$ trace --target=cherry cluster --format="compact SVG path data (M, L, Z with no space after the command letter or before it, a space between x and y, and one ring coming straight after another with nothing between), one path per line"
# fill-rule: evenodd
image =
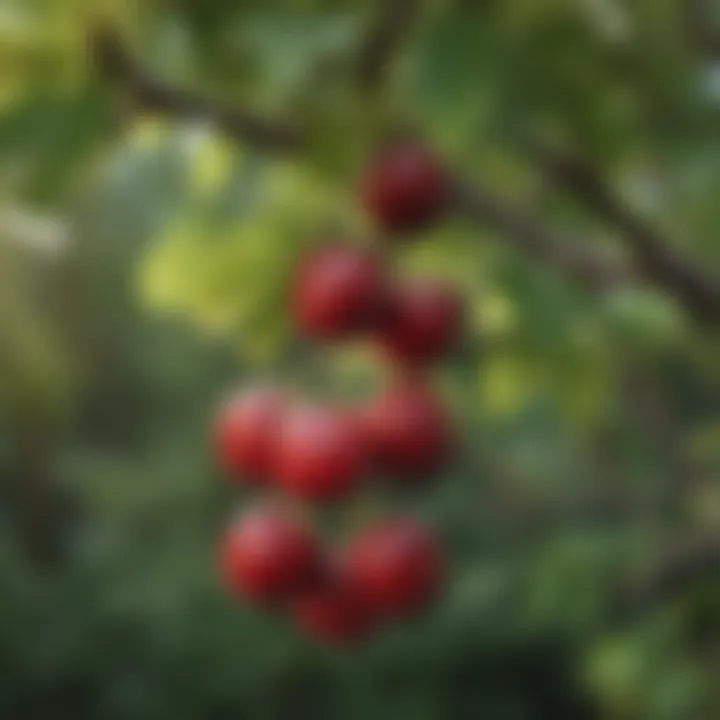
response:
M453 288L436 279L402 279L391 273L375 248L333 238L313 248L298 265L290 292L294 320L305 335L322 342L364 337L377 344L395 371L391 385L365 407L348 407L290 399L284 391L258 386L235 396L223 407L217 425L217 450L223 466L233 476L307 503L324 504L344 499L367 477L380 477L409 488L440 471L454 445L452 427L445 409L424 380L423 369L447 355L459 342L462 329L463 303ZM339 550L323 551L309 524L284 505L265 503L243 514L227 532L220 551L224 578L232 592L261 604L286 606L296 623L316 640L333 643L360 640L388 621L416 614L439 594L445 558L433 529L413 517L389 515L365 528ZM366 209L388 238L400 238L440 218L446 205L448 185L443 165L420 144L403 142L386 149L367 169L362 190Z

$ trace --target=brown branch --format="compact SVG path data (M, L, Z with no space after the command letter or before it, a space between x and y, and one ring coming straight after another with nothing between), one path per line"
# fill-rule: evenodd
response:
M454 207L459 214L477 222L488 225L499 232L519 250L555 269L559 270L575 282L599 290L609 289L629 279L629 273L621 266L598 252L590 250L579 243L557 237L540 225L534 217L476 182L471 183L459 179L454 182L452 197Z
M681 517L683 508L683 499L691 492L697 489L704 479L705 471L701 464L696 461L688 450L686 432L677 411L657 376L650 368L628 363L621 373L622 396L627 404L627 412L642 429L657 448L657 452L669 472L670 478L669 486L664 489L660 507L675 518Z
M141 66L128 50L118 33L109 27L102 27L95 30L91 38L91 51L100 71L105 75L117 81L119 85L129 93L134 103L142 110L169 114L176 117L210 122L233 138L263 149L287 151L296 148L301 142L301 134L297 127L287 122L262 116L249 109L236 106L229 106L188 89L176 87L154 76L152 72Z
M584 159L564 152L538 147L533 151L539 162L554 180L590 210L616 228L620 233L632 255L634 267L638 275L660 290L671 292L698 321L720 323L720 277L706 271L686 257L676 248L656 229L639 217L606 183L597 169Z
M680 18L690 45L696 52L705 57L712 58L720 57L720 29L717 22L712 21L710 3L706 0L687 0L680 4Z
M368 91L377 88L394 60L400 47L420 8L421 0L379 0L377 16L363 40L358 54L357 69L359 83Z
M633 252L635 273L598 252L576 242L566 241L543 228L532 216L481 186L458 181L454 193L454 204L460 213L494 228L525 253L559 270L579 284L605 290L627 280L634 274L640 275L658 287L673 292L697 318L720 320L720 281L705 274L672 249L666 241L634 215L610 190L592 169L573 158L545 152L542 164L569 189L594 210L619 228ZM235 139L266 149L291 152L302 143L301 133L294 124L261 116L247 109L226 105L186 89L178 88L160 80L138 63L113 29L101 28L94 33L92 44L95 59L103 73L118 80L141 109L211 122ZM380 81L419 7L419 0L393 0L383 3L377 20L360 51L358 70L362 80L370 86Z
M667 549L660 558L643 573L626 582L619 590L612 605L609 617L610 624L629 622L666 603L692 588L708 580L716 581L720 574L720 538L709 536L682 543L675 547Z
M53 466L54 452L52 431L43 420L31 419L25 412L13 413L12 450L7 468L16 509L16 516L18 539L29 560L39 567L47 568L57 566L64 558L70 533L73 529L77 506L74 498L59 486Z

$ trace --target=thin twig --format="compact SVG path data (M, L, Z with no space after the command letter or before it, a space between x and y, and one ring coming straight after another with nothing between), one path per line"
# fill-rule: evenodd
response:
M118 33L106 26L95 30L91 39L93 54L101 72L117 81L129 94L138 107L145 111L166 113L178 118L210 122L233 138L250 144L257 148L286 151L296 148L302 140L300 130L290 123L262 116L246 108L225 105L216 99L212 99L190 90L174 86L155 77L151 71L141 66L128 50Z
M657 448L670 474L670 483L663 493L662 506L676 517L682 512L682 499L698 487L704 478L704 471L700 463L696 462L687 448L685 432L677 411L655 373L647 367L630 365L622 372L622 394L628 405L627 411L641 427L644 432Z
M607 290L629 279L629 274L622 266L596 251L591 251L578 242L566 241L548 231L523 209L516 207L493 191L474 181L470 183L459 178L454 184L453 203L459 213L472 220L489 226L500 232L519 250L562 272L576 282L597 289Z
M643 573L629 580L621 586L612 605L609 617L609 624L631 622L651 610L671 601L679 595L709 580L717 581L720 576L720 538L716 536L708 536L690 540L664 550L658 560Z
M585 163L567 155L545 151L540 155L543 166L570 191L594 211L619 229L632 252L635 272L582 244L566 241L543 228L533 217L482 186L458 180L454 193L455 206L464 215L495 228L523 252L561 271L579 283L598 289L611 288L637 274L661 289L671 291L699 320L720 320L720 279L712 277L691 263L677 251L654 229L640 219L614 194L595 170ZM264 117L244 108L227 106L189 90L176 87L162 81L140 65L129 52L116 32L106 27L97 30L92 38L95 57L102 71L118 80L141 109L171 114L176 117L209 121L234 138L265 149L289 151L298 147L302 138L297 127L291 123ZM395 0L385 3L360 52L358 69L362 80L371 85L383 76L419 6L418 0Z
M720 58L720 29L717 22L712 21L710 3L706 0L685 0L680 6L681 19L686 35L691 46L696 52L705 57L712 58Z
M715 276L687 258L657 229L653 227L633 211L622 198L615 194L596 168L584 159L566 152L543 148L535 148L533 152L544 170L569 193L599 217L617 229L631 253L637 274L659 289L671 292L698 321L720 323L720 276Z
M377 17L364 38L358 53L357 70L359 82L366 89L373 89L378 87L387 73L420 8L421 0L379 0Z

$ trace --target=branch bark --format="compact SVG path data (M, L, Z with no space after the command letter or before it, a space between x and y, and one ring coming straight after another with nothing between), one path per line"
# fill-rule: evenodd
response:
M116 31L108 27L97 28L91 38L93 55L100 71L117 82L119 86L126 90L135 104L144 111L164 113L177 118L209 121L232 138L266 150L291 151L302 143L302 134L299 128L286 121L262 116L247 108L227 105L188 89L177 87L156 77L133 57Z
M110 28L104 27L97 30L92 38L94 55L101 71L116 81L142 110L164 113L179 118L202 119L209 121L235 139L257 147L286 152L295 150L302 144L302 134L292 124L262 117L244 108L225 106L217 101L166 83L141 66L128 50L119 35ZM507 237L519 250L559 270L580 284L604 290L628 278L625 270L599 254L579 249L579 245L563 241L539 226L535 219L486 188L458 180L454 190L454 205L459 212L476 221L489 225ZM382 4L376 23L370 30L359 53L358 66L359 77L368 87L380 81L400 44L406 28L419 9L419 0L394 0Z
M606 184L598 172L588 164L570 155L542 150L538 156L541 164L564 188L620 231L633 256L633 267L628 267L580 243L562 238L548 231L528 213L482 185L459 179L454 182L453 203L459 213L477 222L489 225L502 234L520 251L560 271L579 284L603 291L636 277L644 279L659 289L672 292L697 320L720 322L720 279L705 272L682 255L656 230L639 218ZM176 117L210 121L233 138L264 149L286 152L296 150L302 143L302 131L292 123L265 117L245 108L226 105L191 91L173 86L157 78L138 63L112 29L100 28L92 38L95 57L102 71L117 80L130 94L136 104L144 110L166 113ZM420 5L419 0L392 0L382 3L377 19L359 52L358 73L363 83L370 87L381 81Z
M597 169L584 159L566 152L538 147L533 151L543 169L564 189L588 209L618 230L630 252L637 275L659 289L671 292L696 320L707 323L720 323L720 277L707 271L683 255L662 233L636 214L610 187Z
M640 576L634 578L621 587L612 606L609 619L611 624L630 622L702 582L706 580L716 580L720 573L720 536L709 536L693 540L667 549L659 560Z
M711 6L707 0L686 0L680 5L681 20L691 47L700 55L706 58L714 59L720 57L720 30L717 21L713 22Z
M490 189L475 182L471 183L459 178L453 183L452 202L458 213L476 222L490 226L502 234L520 251L561 272L575 282L603 292L630 279L630 273L619 264L598 252L589 250L580 243L558 237L547 230L523 209L516 207Z
M368 90L376 89L381 83L396 56L401 45L419 12L422 0L379 0L377 15L362 43L358 54L357 69L358 79L362 87Z

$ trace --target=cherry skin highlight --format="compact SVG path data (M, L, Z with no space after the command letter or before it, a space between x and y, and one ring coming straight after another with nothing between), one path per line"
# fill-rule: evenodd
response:
M221 567L225 582L232 592L257 603L273 603L290 599L301 592L316 580L319 569L319 555L315 539L306 529L277 511L258 509L244 515L227 531L221 546Z
M383 475L406 482L427 479L442 469L454 441L451 422L438 400L424 387L414 382L400 381L375 399L360 415L373 467Z
M353 490L367 467L367 444L360 425L350 414L335 408L316 405L306 405L295 408L287 414L280 430L276 449L275 466L276 479L280 487L290 494L309 501L326 502L339 500Z
M362 195L367 212L388 232L393 233L417 230L430 224L441 216L446 206L448 195L448 182L443 164L421 144L404 140L389 147L373 161L366 171L362 184Z
M439 593L443 574L443 557L435 534L419 522L408 518L390 518L382 521L368 528L351 542L348 549L348 576L350 584L359 595L364 598L377 617L393 618L413 615L426 607Z
M295 277L292 295L292 307L295 319L299 327L310 336L320 339L333 340L350 337L366 331L375 324L384 306L386 291L386 282L382 262L372 251L363 247L338 241L325 244L311 251L301 262Z
M420 279L399 284L391 294L377 337L379 342L396 362L407 365L424 365L442 358L458 347L462 331L463 303L454 289L441 281L428 279Z
M264 484L268 482L272 467L274 448L279 424L285 409L285 399L280 391L261 387L251 389L231 398L222 409L217 420L215 429L216 451L221 465L234 477L252 484Z

